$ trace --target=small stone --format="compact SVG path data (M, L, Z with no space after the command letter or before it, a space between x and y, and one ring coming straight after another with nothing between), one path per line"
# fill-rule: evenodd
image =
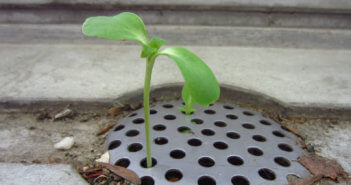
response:
M101 157L95 161L98 162L105 163L109 163L109 157L110 159L109 152L105 152L102 156L101 154Z
M73 110L66 108L68 109L65 109L60 112L54 116L54 121L60 119L67 117L72 117L74 114Z
M55 150L56 149L63 150L67 150L71 148L74 144L74 138L72 137L66 137L59 142L54 145Z
M84 166L83 168L83 172L85 172L90 168L88 166Z

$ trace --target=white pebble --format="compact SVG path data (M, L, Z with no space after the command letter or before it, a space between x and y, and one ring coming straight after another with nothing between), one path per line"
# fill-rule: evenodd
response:
M109 157L110 159L109 152L105 152L103 155L102 154L100 158L96 160L96 162L109 163Z
M74 144L74 138L72 137L66 137L59 142L54 145L54 147L55 149L66 150L70 149Z

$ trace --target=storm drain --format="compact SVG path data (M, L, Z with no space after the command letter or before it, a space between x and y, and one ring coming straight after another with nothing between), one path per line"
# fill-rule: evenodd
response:
M273 120L263 116L259 113L228 104L216 103L208 107L196 107L197 111L190 115L186 115L176 108L183 105L181 101L174 102L155 105L150 109L153 168L146 168L146 159L143 109L135 111L116 125L110 133L106 142L106 148L110 153L110 163L128 168L137 173L141 179L143 185L164 185L168 184L195 185L221 185L232 184L236 185L275 184L287 184L287 175L291 174L300 177L307 177L310 173L295 160L302 155L301 149L294 142L299 138L285 130Z

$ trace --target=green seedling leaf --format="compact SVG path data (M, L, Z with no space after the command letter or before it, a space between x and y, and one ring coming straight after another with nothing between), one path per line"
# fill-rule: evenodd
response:
M173 59L179 68L182 74L186 84L181 95L185 98L184 102L190 106L192 101L193 102L203 106L207 106L217 100L219 96L220 90L218 83L213 73L209 67L198 57L187 49L180 47L172 47L162 50L158 55L165 55Z
M191 114L191 113L196 111L196 109L191 108L194 106L194 102L190 94L190 91L188 86L186 82L182 90L182 98L184 102L186 107L185 108L181 107L178 107L178 109L184 112L188 115Z
M147 45L143 45L142 50L140 57L143 58L148 58L146 57L150 56L157 51L156 49Z
M135 14L129 12L125 12L119 14L115 16L105 16L91 17L86 20L83 25L82 30L83 33L88 36L94 36L108 39L113 40L125 40L136 41L143 45L148 45L148 38L144 24L140 17Z
M161 46L167 43L166 41L158 37L153 37L150 42L149 45L154 48L158 50Z

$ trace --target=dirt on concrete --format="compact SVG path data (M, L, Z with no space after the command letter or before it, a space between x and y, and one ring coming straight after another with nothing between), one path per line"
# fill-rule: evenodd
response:
M104 153L104 144L107 133L106 129L117 123L124 113L114 116L98 113L81 113L74 116L53 121L52 117L57 113L48 113L48 116L42 116L44 112L36 113L9 112L0 114L0 162L43 163L62 163L73 164L76 166L86 165L94 161ZM58 150L54 148L54 144L68 136L73 136L75 142L72 148L68 150ZM100 133L105 129L105 133Z

